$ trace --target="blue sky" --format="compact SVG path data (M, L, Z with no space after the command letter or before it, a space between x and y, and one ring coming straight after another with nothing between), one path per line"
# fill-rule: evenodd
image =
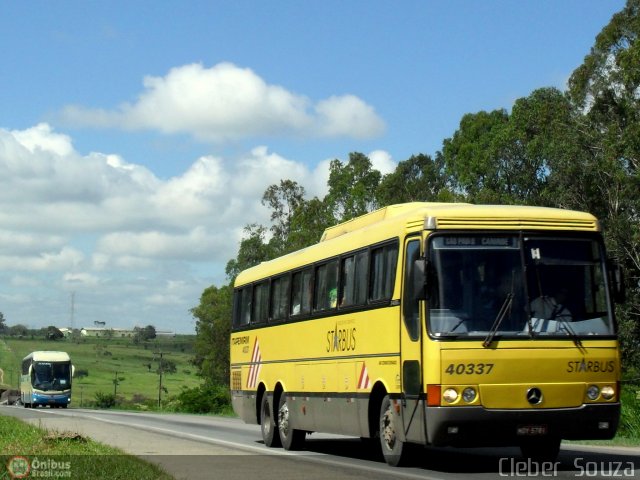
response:
M455 131L464 113L511 107L514 101L545 85L564 89L567 78L583 59L612 15L623 8L624 1L424 1L367 1L264 1L8 2L3 5L0 24L3 64L0 74L0 309L9 324L68 326L71 318L70 297L75 292L74 326L92 326L95 320L116 328L152 324L159 328L190 332L195 324L189 312L207 285L224 283L224 264L235 255L244 224L268 222L268 212L259 204L263 190L283 177L301 182L310 196L325 194L328 161L356 151L370 155L375 167L386 173L414 153L434 154Z

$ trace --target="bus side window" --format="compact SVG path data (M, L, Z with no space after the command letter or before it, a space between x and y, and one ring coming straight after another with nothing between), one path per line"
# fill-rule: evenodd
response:
M343 258L342 263L342 278L341 287L342 289L339 304L340 307L366 304L367 294L367 251L357 252L354 256Z
M288 308L289 284L290 277L288 275L277 278L272 281L270 309L271 307L270 315L270 319L276 321L284 320L286 317Z
M318 266L316 270L315 285L315 300L314 305L316 311L325 310L337 307L338 265L338 261L334 260L322 265Z
M356 254L356 271L355 294L355 303L358 305L365 305L367 301L368 287L368 268L369 258L368 251L364 251Z
M350 306L354 304L355 284L355 257L353 256L342 259L342 279L341 283L342 287L339 304L341 307L346 306Z
M292 316L310 313L311 301L311 286L312 272L310 268L293 274L291 292L291 310L290 312Z
M254 286L254 295L252 309L252 315L251 319L252 323L262 323L266 322L268 314L268 299L269 283L265 281Z
M251 315L251 305L252 295L251 286L246 286L241 291L240 309L239 322L239 326L245 326L250 323Z
M370 283L371 281L370 294L370 299L373 301L387 300L391 298L393 290L393 283L396 269L397 255L398 252L397 245L387 245L372 250Z
M232 322L232 328L236 328L240 326L240 309L241 305L242 291L238 289L236 289L233 294L233 299Z

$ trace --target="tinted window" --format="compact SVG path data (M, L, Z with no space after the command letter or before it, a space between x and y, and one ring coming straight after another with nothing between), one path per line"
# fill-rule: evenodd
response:
M268 282L263 282L254 286L254 291L252 315L252 323L259 323L266 322L268 313Z
M339 261L335 260L326 264L318 266L316 270L315 285L315 310L326 310L337 306L338 263Z
M250 323L251 315L251 302L252 298L251 291L251 287L249 286L242 289L239 294L240 301L239 316L239 320L237 324L240 326L245 326Z
M309 314L311 310L311 288L312 272L310 268L306 270L294 273L292 280L292 288L291 315Z
M371 263L371 278L370 276L371 288L370 299L373 301L390 299L393 291L393 284L395 273L397 257L397 245L387 245L387 246L376 248L372 250Z
M362 305L366 303L367 286L367 252L365 251L343 259L342 262L342 290L339 304L341 307L345 306Z
M286 318L288 309L289 283L289 276L284 276L275 279L272 281L271 294L271 309L270 316L272 320L282 320Z

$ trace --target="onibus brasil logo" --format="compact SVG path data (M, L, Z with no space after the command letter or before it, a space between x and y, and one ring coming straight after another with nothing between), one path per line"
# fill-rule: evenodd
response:
M21 456L16 456L8 460L7 467L8 472L12 478L20 479L25 478L30 474L31 468L28 458Z
M58 461L50 458L42 460L37 457L30 459L24 456L14 456L7 461L7 471L11 478L15 479L34 478L71 478L71 461Z

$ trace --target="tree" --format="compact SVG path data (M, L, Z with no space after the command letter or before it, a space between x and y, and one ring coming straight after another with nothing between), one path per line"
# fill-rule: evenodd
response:
M241 241L239 251L236 258L229 261L226 266L226 274L229 280L233 282L238 274L242 271L246 269L268 260L274 258L274 254L272 246L265 242L267 229L262 225L252 224L245 227L244 231L246 236Z
M583 168L594 173L589 196L603 222L610 252L623 266L626 272L628 291L628 301L618 312L623 333L624 359L640 364L640 323L640 222L640 108L640 17L640 0L627 0L626 6L614 16L598 35L594 45L582 64L572 74L569 81L569 95L576 111L580 116L582 129L585 133L585 149L589 154Z
M232 286L217 287L209 286L202 294L199 305L190 311L196 320L196 330L197 338L194 346L195 356L192 362L198 369L200 374L207 383L225 385L229 382L229 348L230 320L232 313Z
M335 219L333 215L332 210L328 203L315 197L307 201L303 201L292 217L289 237L287 241L287 247L288 251L293 251L301 249L317 243L320 239L325 229L335 224Z
M441 156L446 166L447 173L453 179L455 192L464 195L468 201L477 202L498 203L500 199L499 191L502 187L502 178L500 172L500 165L496 161L498 145L502 134L508 123L508 113L504 110L496 110L491 112L482 111L475 114L465 114L461 120L459 128L452 137L444 140Z
M343 222L372 211L377 207L376 197L375 193L381 179L381 175L379 171L373 169L371 162L368 157L361 153L354 152L349 154L349 162L345 165L336 159L330 162L330 171L328 183L329 191L324 200L330 208L336 222Z
M28 335L29 334L29 330L26 326L21 324L17 324L12 326L8 328L8 333L10 336L17 337L24 337Z
M134 342L137 343L155 339L156 337L156 328L152 325L148 325L142 328L140 327L134 327L135 334L134 337Z
M64 338L64 334L57 328L54 326L48 326L45 332L45 338L48 340L52 340L54 341L59 339Z
M454 199L453 193L449 190L447 176L445 171L444 160L441 155L437 155L435 160L428 155L418 154L398 164L395 171L384 176L376 190L377 205L383 206L401 203L421 201L449 201Z
M290 251L287 247L291 229L291 222L295 213L304 202L304 188L295 182L290 180L281 180L279 185L271 185L265 192L262 199L262 204L270 207L271 211L271 220L272 224L270 229L272 236L270 241L273 253L277 255L281 255Z
M176 362L168 359L162 358L159 362L158 369L157 367L156 373L160 374L161 371L164 374L175 374L177 371L177 367Z
M0 312L0 334L2 334L6 332L8 327L7 327L4 316L2 312Z

